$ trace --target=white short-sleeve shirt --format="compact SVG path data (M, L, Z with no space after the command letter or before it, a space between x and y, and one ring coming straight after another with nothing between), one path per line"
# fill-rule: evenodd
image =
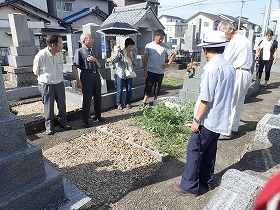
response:
M231 64L225 60L221 54L220 54L213 57L204 67L204 72L201 77L201 83L200 85L201 91L196 103L194 111L194 116L196 116L197 111L199 107L200 101L206 101L211 103L209 108L201 120L200 124L207 128L207 129L217 133L223 133L227 132L229 123L229 119L231 112L231 104L234 86L235 76L235 70Z
M148 43L145 48L144 54L147 54L148 56L148 71L159 74L164 74L163 63L164 65L165 61L166 55L170 56L174 53L172 49L166 44L165 43L157 44L153 41L153 42Z
M252 47L248 39L244 36L239 34L235 34L226 47L224 53L224 59L233 64L234 68L240 68L251 69L253 61L253 54Z

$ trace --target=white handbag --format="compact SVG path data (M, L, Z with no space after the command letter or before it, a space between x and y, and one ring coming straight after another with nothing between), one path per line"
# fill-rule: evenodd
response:
M125 76L129 78L136 78L137 76L135 72L133 71L131 71L127 69L125 71Z

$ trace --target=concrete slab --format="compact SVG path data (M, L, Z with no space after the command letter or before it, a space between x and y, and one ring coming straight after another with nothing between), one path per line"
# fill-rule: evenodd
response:
M279 116L280 112L280 100L274 105L274 109L273 114L278 114Z
M270 114L267 113L258 123L256 128L256 132L254 141L257 142L261 143L265 143L269 145L274 146L280 147L280 115L276 115Z
M258 178L237 170L235 169L229 169L222 177L222 181L218 191L210 201L205 207L204 210L211 210L215 209L228 210L234 210L238 209L247 210L251 210L253 207L253 203L254 199L257 195L263 185L264 185L265 181Z

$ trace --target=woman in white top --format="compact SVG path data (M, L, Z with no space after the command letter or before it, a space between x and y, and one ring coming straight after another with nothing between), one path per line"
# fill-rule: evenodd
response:
M270 77L270 73L272 65L276 63L277 59L278 51L278 43L277 41L272 39L273 37L273 31L268 30L266 34L266 39L260 41L260 42L257 49L256 50L256 59L260 60L259 61L258 75L258 79L261 80L263 69L265 66L265 80L264 87L266 88Z

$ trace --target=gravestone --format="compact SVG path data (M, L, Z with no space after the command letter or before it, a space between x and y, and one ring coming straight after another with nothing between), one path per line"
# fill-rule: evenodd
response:
M200 65L199 67L195 68L195 76L190 78L189 75L185 75L183 79L183 87L179 92L179 99L184 102L195 102L197 99L200 93L200 89L201 75L203 74L204 70L203 68L204 66L207 62L202 52L201 60Z
M72 72L73 63L74 55L75 51L79 48L79 37L77 35L73 34L68 34L66 35L67 39L67 47L68 53L66 57L66 64L64 64L64 71L68 72Z
M190 25L187 30L185 30L184 38L184 42L181 47L182 49L182 50L186 51L190 51L190 52L194 51L198 51L197 43L196 42L197 38L196 35L197 37L196 30L196 25Z
M33 62L36 53L36 49L34 43L34 39L33 35L28 28L26 15L18 13L8 14L9 20L12 36L13 46L10 46L10 50L11 54L8 57L9 66L4 66L4 69L7 73L7 80L13 83L17 87L37 84L37 79L32 70Z
M256 132L254 141L259 143L263 143L267 144L271 146L275 146L280 147L280 115L268 114L266 114L258 123L256 128Z
M83 28L83 32L91 34L91 35L94 40L93 51L96 56L96 57L98 60L102 58L101 40L101 37L99 33L96 33L96 31L100 29L100 26L96 24L92 23L88 23L88 24L82 26ZM103 64L102 67L104 67L104 63L104 62L100 64Z
M211 210L215 209L228 210L235 210L239 209L245 210L249 210L253 209L253 203L256 197L260 190L264 186L265 181L260 179L256 177L234 169L229 169L222 177L222 181L218 191L216 193L205 207L204 210Z
M57 209L84 209L90 205L90 198L86 196L66 180L55 170L50 166L44 162L41 149L31 144L31 142L27 140L25 131L24 122L18 117L9 112L8 104L2 72L0 70L0 131L1 135L0 142L0 184L1 188L0 193L0 210L34 210L43 209L48 206L53 206Z
M69 80L71 80L70 81L75 79L74 76L73 71L72 73L73 67L73 63L74 55L75 51L79 48L79 39L78 35L74 34L68 34L66 35L67 39L67 47L68 53L66 57L66 64L63 64L63 69L64 79Z

